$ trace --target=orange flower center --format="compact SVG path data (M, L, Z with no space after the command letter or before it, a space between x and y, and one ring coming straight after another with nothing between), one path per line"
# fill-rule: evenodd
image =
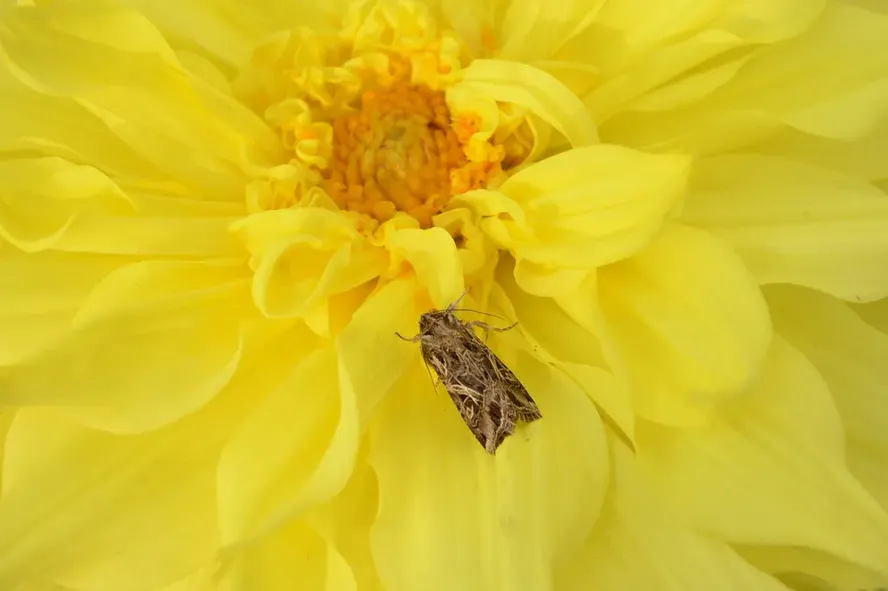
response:
M468 118L452 122L443 92L398 81L390 87L363 92L359 111L337 116L333 121L333 150L329 165L322 172L324 179L323 187L341 208L367 214L381 221L389 220L398 211L406 212L417 219L422 227L429 227L433 216L442 211L452 195L485 186L490 179L502 172L500 161L469 162L464 149L475 130L476 122Z

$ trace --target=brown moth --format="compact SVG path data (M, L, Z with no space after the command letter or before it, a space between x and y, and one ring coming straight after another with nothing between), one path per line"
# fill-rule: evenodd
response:
M472 330L476 326L486 331L504 332L513 328L517 323L504 328L495 328L481 321L464 322L455 315L456 307L466 293L444 310L436 310L422 314L419 321L420 333L409 339L397 334L402 339L413 342L419 341L423 361L437 373L437 383L443 384L467 426L487 452L494 454L501 443L514 432L517 421L529 423L542 417L538 407L523 385L512 372Z

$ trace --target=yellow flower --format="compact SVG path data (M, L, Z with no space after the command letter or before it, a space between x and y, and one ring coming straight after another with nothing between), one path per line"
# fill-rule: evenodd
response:
M21 1L0 6L0 379L2 482L0 497L0 589L194 590L692 590L869 589L888 585L888 56L888 12L882 0L281 0ZM487 340L539 404L543 419L519 426L492 457L475 441L442 388L432 388L417 346L394 336L415 334L420 314L455 301L468 288L464 306L520 324Z

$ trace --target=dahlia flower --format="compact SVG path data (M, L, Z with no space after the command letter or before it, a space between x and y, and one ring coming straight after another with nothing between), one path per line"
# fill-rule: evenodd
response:
M881 0L269 0L21 0L0 5L0 589L144 591L238 590L543 591L874 589L888 584L888 10ZM511 330L480 335L537 402L543 418L517 427L493 455L479 445L411 342L421 314L446 307L466 291L459 317Z

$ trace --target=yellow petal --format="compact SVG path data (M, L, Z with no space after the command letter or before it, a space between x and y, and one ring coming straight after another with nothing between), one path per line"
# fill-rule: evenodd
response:
M130 199L114 181L94 167L73 164L59 158L9 159L0 163L0 218L0 236L28 253L52 248L60 251L134 255L225 256L234 257L243 256L243 250L228 230L234 212L212 208L192 208L191 215L184 217L172 216L155 205L161 197Z
M576 269L590 269L627 258L645 246L659 230L666 217L682 197L691 161L683 156L643 154L617 146L599 145L569 151L543 160L517 173L503 184L499 191L525 212L529 232L513 221L492 217L482 220L482 227L520 260L526 260L544 267ZM479 212L490 217L496 211Z
M78 166L57 158L13 159L0 161L0 181L3 187L3 194L0 198L0 236L19 248L28 251L39 251L53 246L79 216L83 215L91 209L103 209L125 213L131 210L127 199L111 180L94 168L86 166Z
M662 497L677 514L698 529L733 543L785 546L801 546L821 550L888 575L888 515L845 469L842 425L826 384L808 360L782 339L776 336L755 387L723 409L721 418L698 430L674 429L643 422L637 429L638 453L653 493Z
M584 324L572 315L573 306L564 306L565 301L575 294L580 297L585 296L580 288L564 293L559 298L537 297L522 290L509 273L508 265L501 264L497 273L497 285L491 295L491 301L508 321L518 321L518 329L532 346L535 353L542 359L563 371L568 376L582 389L597 406L604 419L610 421L615 430L631 442L634 438L634 423L635 419L626 388L612 375L603 369L609 364L602 350L602 344L588 328L596 324ZM594 295L589 298L594 306Z
M551 10L552 6L543 0L512 0L508 5L501 27L500 34L502 38L498 53L499 58L521 61L544 59L552 55L575 29L592 19L605 3L603 0L568 0L560 3L557 11Z
M5 284L0 293L0 366L14 364L44 349L64 335L83 300L101 279L122 265L124 261L115 257L78 255L50 252L25 254L13 249L6 250L0 249L0 274Z
M253 5L239 11L225 10L222 2L210 0L197 0L184 5L172 1L156 0L152 1L130 0L126 3L134 6L167 36L171 41L196 46L224 64L230 69L237 69L247 62L254 44L258 41L263 32L247 16L253 16ZM201 23L200 27L193 26L197 22Z
M105 278L83 303L72 323L70 332L40 354L6 369L0 376L0 399L4 405L27 406L55 405L87 425L118 432L136 432L156 428L196 411L214 397L229 381L241 357L240 323L248 311L247 280L241 269L220 265L155 261L126 265Z
M294 521L243 551L226 573L222 583L226 588L265 591L289 591L295 588L325 591L357 591L352 570L334 546L325 540L305 522Z
M184 577L212 560L218 547L215 500L215 467L220 447L240 414L229 399L211 409L163 430L141 435L117 436L90 430L45 410L20 410L6 440L4 464L4 488L0 509L0 587L7 588L41 577L75 588L150 590Z
M219 467L220 525L224 542L231 545L246 541L284 523L314 506L328 501L345 486L354 462L362 422L403 371L400 365L417 354L395 337L395 330L404 330L407 318L415 322L416 314L412 305L414 286L409 280L389 283L359 309L336 343L337 352L327 348L311 351L318 343L302 329L288 337L289 341L280 345L288 349L293 369L284 381L261 401L226 447Z
M599 270L599 289L600 303L608 329L629 371L636 411L645 418L670 424L684 424L702 421L713 408L739 393L755 379L771 337L771 327L766 306L759 289L734 253L720 241L699 230L671 224L650 247L628 260Z
M639 147L656 147L662 150L691 150L697 153L712 153L732 149L787 126L816 135L837 139L852 140L866 135L883 116L888 95L888 57L882 49L888 30L888 17L870 12L839 2L830 2L815 23L802 34L761 50L739 70L730 82L702 101L674 110L661 113L630 113L613 119L601 129L606 138ZM825 85L823 71L836 72Z
M278 386L269 392L244 419L241 426L225 447L219 467L220 528L223 542L228 545L252 538L282 523L293 514L284 505L297 499L326 452L340 419L340 395L336 380L336 359L329 348L311 351L317 342L302 328L279 343L292 351L292 368Z
M498 306L502 308L506 323L519 322L518 329L530 338L534 345L540 347L555 360L592 366L603 366L604 361L599 340L588 328L578 323L550 297L541 297L529 294L515 281L509 265L504 262L497 268L496 281L507 301L498 301L496 290L492 295Z
M822 168L832 169L853 177L870 181L875 181L888 178L888 160L882 156L888 152L888 117L869 134L852 142L819 137L792 130L787 130L765 142L759 143L749 149L754 152L808 162Z
M339 363L339 378L343 388L349 389L356 399L358 415L362 425L372 416L375 409L418 356L418 344L406 343L396 336L395 331L408 338L418 331L418 319L423 310L419 308L416 293L416 283L410 279L391 282L367 299L356 311L348 325L338 337L335 344Z
M376 277L388 267L388 257L383 248L373 246L357 233L348 219L334 211L316 208L269 211L248 217L232 226L253 256L251 264L255 271L252 288L253 297L258 309L269 318L308 317L331 297L348 291Z
M819 591L829 589L878 590L888 582L888 578L873 571L848 562L827 553L800 547L750 546L732 545L746 561L767 572L774 574L793 589L801 591Z
M523 352L508 351L492 343L538 402L544 418L530 425L522 425L499 449L494 457L486 453L467 429L446 393L434 391L425 370L418 364L381 408L371 436L370 462L376 470L379 486L379 513L372 529L372 550L383 586L388 590L479 590L550 589L555 564L577 550L596 518L608 478L605 443L598 415L586 395L558 372Z
M97 166L105 172L120 177L131 179L150 177L156 180L166 177L143 159L96 117L75 101L66 98L49 96L22 88L5 88L0 97L0 150L6 152L31 151Z
M888 512L888 473L884 470L888 457L888 396L884 387L888 380L888 368L884 362L888 357L888 336L869 326L846 305L824 294L810 290L785 286L775 286L765 291L774 321L776 330L810 359L827 382L841 416L846 435L848 467Z
M660 591L709 591L727 589L738 591L787 591L778 582L743 561L726 544L691 530L670 515L646 485L631 451L622 444L611 438L613 475L602 513L582 551L565 564L557 574L555 588L567 591L623 591L648 589Z
M478 93L500 102L514 104L525 108L555 128L575 147L587 146L597 143L598 139L596 127L581 100L553 76L537 68L521 63L502 60L476 59L462 73L462 79L454 88L470 93Z
M726 155L701 160L692 184L683 219L689 223L704 227L734 246L760 283L790 283L815 288L850 301L868 301L888 296L888 275L885 271L885 261L888 257L888 200L880 190L856 178L815 166L774 157L750 155Z
M387 238L387 246L392 252L394 258L407 261L413 268L418 283L427 289L433 305L437 308L445 308L461 294L464 288L462 265L453 239L445 229L435 227L427 230L405 229L395 231Z
M888 334L888 299L881 299L871 303L851 305L859 317L863 319L866 323L875 328L883 333Z

